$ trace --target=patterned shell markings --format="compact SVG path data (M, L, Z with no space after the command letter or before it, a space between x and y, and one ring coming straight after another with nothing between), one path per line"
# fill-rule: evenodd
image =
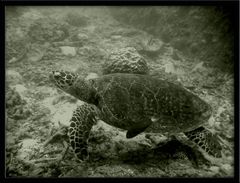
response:
M98 107L102 109L105 115L103 120L112 122L115 122L112 125L128 130L136 126L141 126L148 122L151 117L155 117L161 120L161 126L155 129L150 129L161 133L165 132L174 133L195 129L203 123L202 112L209 111L210 106L200 99L191 93L178 86L168 82L150 77L146 75L120 74L114 74L110 75L103 76L99 79L96 80L96 85L97 95L99 99L99 103ZM206 119L210 116L207 114Z

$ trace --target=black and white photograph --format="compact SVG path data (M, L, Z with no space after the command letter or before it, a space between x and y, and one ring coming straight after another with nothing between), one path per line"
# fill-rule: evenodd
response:
M234 70L236 66L234 60L234 41L237 37L235 31L234 12L228 7L217 5L202 6L200 5L132 6L39 6L7 5L5 10L5 174L7 178L50 178L117 177L194 178L234 178L235 133L234 122Z

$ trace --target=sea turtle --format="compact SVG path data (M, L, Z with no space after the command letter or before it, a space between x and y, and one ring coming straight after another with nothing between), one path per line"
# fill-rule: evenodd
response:
M99 118L108 124L122 129L127 130L126 138L132 138L143 132L149 132L173 135L183 132L190 142L207 155L211 157L220 158L222 149L217 137L203 126L206 121L210 118L212 111L211 106L197 96L188 91L182 87L161 79L155 78L148 75L124 73L116 73L104 75L90 79L83 78L77 74L66 71L52 71L50 77L56 86L67 93L85 102L83 105L77 107L72 116L68 133L70 142L77 158L84 160L88 158L88 141L90 130Z

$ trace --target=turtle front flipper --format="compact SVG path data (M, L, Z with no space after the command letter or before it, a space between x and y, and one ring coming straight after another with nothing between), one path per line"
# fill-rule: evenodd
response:
M149 125L146 125L146 126L134 128L127 131L126 138L132 138L143 132Z
M98 119L99 119L100 113L99 109L95 106L87 103L82 105L77 107L77 108L73 113L73 115L70 121L70 125L68 134L69 136L70 143L77 158L81 160L85 160L88 159L88 149L87 151L88 145L88 140L90 132L91 129L94 124L96 124Z

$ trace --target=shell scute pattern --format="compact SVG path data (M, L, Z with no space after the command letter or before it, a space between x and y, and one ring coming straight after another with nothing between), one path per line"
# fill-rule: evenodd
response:
M149 76L126 74L112 74L103 76L98 80L96 80L97 90L99 98L99 108L101 108L104 116L104 120L114 126L120 126L124 129L128 129L138 124L141 119L146 118L150 119L154 115L158 114L160 119L166 117L173 119L178 122L174 123L169 119L167 123L163 121L163 126L168 126L172 128L171 123L178 126L182 132L186 129L193 128L203 122L200 120L193 121L192 119L189 125L187 121L194 118L195 115L199 116L202 109L197 109L199 106L192 106L196 103L201 105L202 108L207 107L202 100L185 91L184 89L168 83L162 80L154 79ZM193 104L192 100L200 100L194 103ZM170 130L174 132L174 129ZM126 121L128 121L126 125Z

